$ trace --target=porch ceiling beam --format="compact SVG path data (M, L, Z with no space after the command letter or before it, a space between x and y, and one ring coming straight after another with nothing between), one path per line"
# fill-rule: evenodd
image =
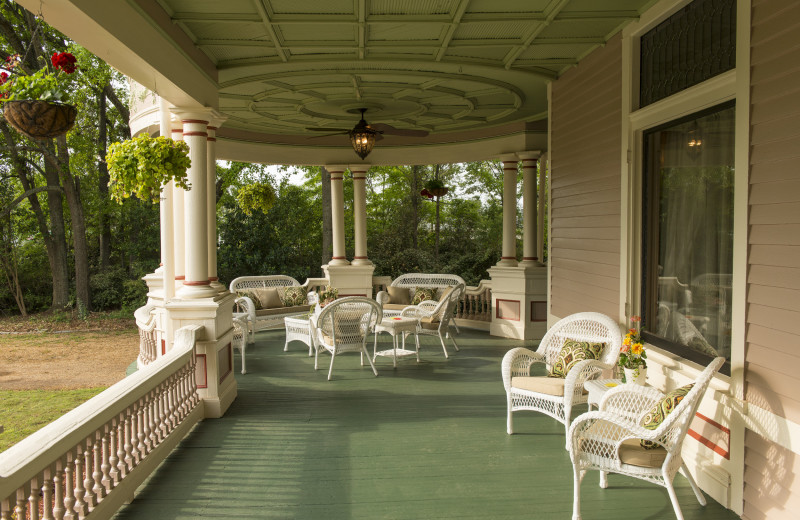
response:
M270 16L265 5L264 5L263 0L252 0L255 6L259 15L260 20L264 25L277 51L279 56L283 62L288 62L288 57L286 51L281 44L279 37L276 33L271 21Z
M471 48L519 46L525 44L521 38L485 39L455 40L450 40L447 47L454 48ZM199 47L215 46L238 47L254 47L270 49L276 48L273 42L269 40L204 39L199 39L195 42ZM367 47L393 47L428 48L435 49L444 48L442 44L434 40L373 40L368 42ZM354 48L354 43L349 41L313 40L285 42L284 48L294 49L341 48ZM536 38L530 45L565 45L588 44L596 45L605 43L606 39L599 37L580 37L566 38Z
M465 13L460 20L459 24L488 23L504 23L525 21L570 20L605 20L609 19L634 20L640 18L640 12L633 10L616 10L614 11L571 11L559 14L553 18L541 13L513 13L505 14L483 13ZM271 23L276 25L303 24L342 24L357 25L361 22L356 14L313 14L311 15L279 15L270 17ZM261 23L262 19L259 14L241 13L210 13L186 12L175 12L172 16L173 21L192 22L251 23ZM420 24L449 24L453 21L451 15L383 14L379 15L371 14L364 19L366 24L395 24L399 23Z
M535 39L558 15L564 7L568 4L570 0L557 0L548 6L549 11L546 20L532 28L527 35L523 44L511 50L503 59L505 69L510 69L514 62L532 43Z
M435 61L441 61L445 54L457 28L465 12L469 2L469 0L461 0L454 13L451 23L450 23L446 33L443 38L439 49L435 57Z
M362 61L365 57L366 35L367 30L366 23L366 9L365 0L357 0L358 26L358 56Z

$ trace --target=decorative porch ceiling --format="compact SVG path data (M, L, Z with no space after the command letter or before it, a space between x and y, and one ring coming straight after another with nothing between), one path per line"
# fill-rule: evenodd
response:
M216 108L228 118L219 136L236 140L310 147L349 146L346 136L319 138L308 127L350 128L359 120L358 109L367 108L366 121L431 132L428 139L388 136L375 147L455 143L517 132L546 130L547 104L546 85L641 15L656 0L395 0L105 0L51 0L42 6L46 20L144 85L177 104L187 104L171 91L177 90L200 104ZM125 53L116 52L105 40L96 45L86 31L75 35L74 22L62 23L67 10L89 19L148 65L127 66ZM17 0L33 11L41 9L39 0ZM169 65L176 58L184 62L182 68Z

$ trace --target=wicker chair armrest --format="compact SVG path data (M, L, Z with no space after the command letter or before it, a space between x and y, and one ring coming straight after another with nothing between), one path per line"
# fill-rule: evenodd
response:
M401 316L406 317L424 318L435 315L435 309L439 302L429 301L424 301L419 304L406 307L401 313Z
M252 299L246 296L240 296L235 299L235 307L241 311L247 313L251 324L255 323L256 313L255 305L252 300Z
M518 376L526 376L530 375L530 367L536 363L545 363L545 359L543 355L523 347L517 347L507 352L504 357L502 363L501 368L504 386L508 392L511 387L511 378Z
M377 303L382 306L385 304L389 302L390 297L387 291L382 290L377 293L376 298Z
M627 439L642 439L662 444L659 439L662 435L655 430L649 430L621 415L614 413L600 410L587 412L576 417L570 425L569 434L569 446L570 456L574 464L581 452L589 453L593 455L606 457L620 464L618 453L619 446ZM607 450L609 445L614 446L613 450ZM596 451L591 450L594 446Z
M625 384L612 388L604 394L599 404L599 410L628 417L632 420L637 421L645 413L663 398L665 394L652 387L629 384Z
M576 387L582 390L585 382L592 379L599 377L603 370L609 370L613 368L599 360L592 359L588 359L576 363L569 371L565 379L564 393L566 406L571 406L572 399L575 394Z

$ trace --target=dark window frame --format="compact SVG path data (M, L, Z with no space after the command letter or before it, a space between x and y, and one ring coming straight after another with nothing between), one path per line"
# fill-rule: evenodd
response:
M708 365L712 358L674 341L658 336L646 330L651 316L655 323L658 289L658 214L660 207L660 199L659 182L653 182L653 151L648 139L649 135L674 126L701 118L736 106L736 100L730 100L651 128L644 130L642 134L643 155L642 172L641 282L641 299L642 337L644 341L702 366ZM720 374L731 376L731 364L729 358L720 369ZM654 298L648 301L648 294L655 294Z

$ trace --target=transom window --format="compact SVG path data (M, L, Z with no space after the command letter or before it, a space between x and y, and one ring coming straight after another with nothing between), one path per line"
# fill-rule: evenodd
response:
M733 265L734 146L735 106L730 102L644 132L643 233L643 281L642 285L643 335L648 342L705 365L710 357L720 355L730 359L731 343L731 292Z

